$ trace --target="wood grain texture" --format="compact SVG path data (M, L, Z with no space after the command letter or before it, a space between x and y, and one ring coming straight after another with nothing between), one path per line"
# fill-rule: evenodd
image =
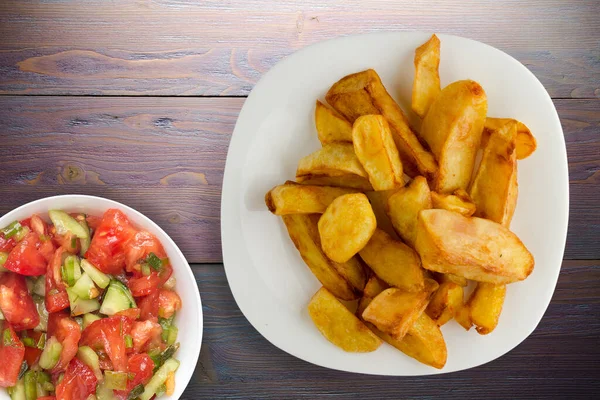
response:
M0 97L0 197L0 215L27 202L51 195L72 193L98 195L120 201L139 210L157 222L178 244L190 262L221 262L220 231L220 195L226 155L231 133L244 99L171 98L41 97ZM600 259L600 201L600 100L555 100L564 129L569 159L571 202L571 213L565 258Z
M318 367L287 354L269 343L249 324L236 305L230 291L221 265L194 265L193 270L202 296L204 315L204 338L201 357L194 376L182 398L274 399L317 398L361 399L406 398L593 398L600 388L596 366L600 361L600 291L600 261L591 261L567 261L563 265L553 300L534 333L515 349L498 359L475 369L431 377L382 377L345 373Z
M99 95L247 95L258 79L280 59L305 46L339 36L369 32L419 30L459 35L482 41L505 51L518 59L534 72L554 97L600 98L600 3L595 0L554 0L550 1L522 0L499 1L477 0L458 2L435 0L385 2L353 0L324 2L320 1L222 0L124 0L117 3L100 0L5 0L0 3L0 93L9 94Z

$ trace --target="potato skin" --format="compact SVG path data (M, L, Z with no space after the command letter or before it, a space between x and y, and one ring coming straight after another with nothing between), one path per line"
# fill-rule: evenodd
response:
M516 121L517 125L516 153L518 161L530 156L537 148L537 141L528 127L522 122L506 118L496 118L488 117L485 122L481 142L481 149L485 148L491 134L509 121Z
M357 157L354 151L353 145L349 143L332 143L324 146L320 149L300 159L296 173L296 177L299 183L315 175L335 176L354 175L359 177L368 178L368 176Z
M437 208L460 213L460 214L468 217L473 215L476 211L476 206L466 192L462 195L456 195L464 191L459 190L452 194L439 194L435 192L431 192L432 208Z
M332 201L341 195L358 192L352 189L324 186L301 185L294 182L286 182L286 184L276 186L267 193L265 197L265 202L269 210L275 215L323 213Z
M502 309L506 293L506 285L498 285L482 282L478 282L477 286L469 298L467 305L469 308L471 321L476 325L476 329L478 333L483 335L491 333L497 326Z
M441 90L439 73L440 55L440 40L434 33L429 40L415 50L414 64L415 68L415 74L412 91L412 109L419 117L424 118L429 108L439 94Z
M326 106L318 100L316 101L315 116L315 124L320 142L324 145L333 142L352 142L352 124L336 111Z
M387 209L387 213L395 230L402 239L408 244L414 248L416 237L416 230L418 214L422 210L432 208L432 202L431 193L426 179L422 176L418 176L406 187L400 189L388 197Z

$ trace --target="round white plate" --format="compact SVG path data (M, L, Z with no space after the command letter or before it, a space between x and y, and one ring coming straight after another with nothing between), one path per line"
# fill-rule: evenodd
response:
M443 86L460 79L478 80L487 93L490 116L515 118L525 123L537 138L538 148L533 155L518 163L519 197L512 228L534 255L536 262L535 269L526 281L509 285L503 311L497 329L487 336L479 336L474 329L466 333L454 320L442 328L448 349L448 361L442 371L423 365L386 344L374 352L363 354L346 353L327 341L314 326L306 310L307 303L320 286L295 249L280 218L270 214L264 203L264 195L272 187L294 178L298 159L320 148L314 123L315 99L322 99L331 85L343 76L369 68L376 70L390 93L406 111L410 110L414 50L430 37L425 33L383 33L345 37L310 46L281 61L264 76L250 94L239 116L230 145L224 177L222 204L222 243L226 274L237 304L250 322L265 338L284 351L314 364L345 371L385 375L422 375L463 370L491 361L511 350L533 332L550 302L559 274L566 238L568 218L568 179L566 149L559 118L548 93L532 73L510 56L485 44L455 36L441 35L441 56L440 75Z

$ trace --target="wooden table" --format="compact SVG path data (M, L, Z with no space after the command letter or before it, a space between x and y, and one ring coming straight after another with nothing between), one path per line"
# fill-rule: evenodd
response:
M359 0L338 1L250 0L125 0L114 2L99 0L2 0L0 10L0 215L30 200L57 194L80 193L109 197L138 209L161 225L179 245L192 265L203 298L205 321L204 342L198 368L183 398L255 398L266 399L313 398L538 397L594 397L600 388L600 128L600 3L596 0L574 1L463 1L425 0L418 2ZM522 62L542 81L554 100L563 125L569 158L571 213L565 259L554 298L537 330L511 353L476 369L434 377L394 378L357 375L324 369L297 359L275 348L253 329L236 306L223 271L220 241L219 205L224 164L230 136L244 99L264 72L287 55L310 44L347 34L405 30L423 30L467 36L500 48Z

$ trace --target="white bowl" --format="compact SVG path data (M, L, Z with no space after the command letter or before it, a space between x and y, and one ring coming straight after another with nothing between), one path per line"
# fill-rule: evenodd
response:
M254 327L273 344L291 354L318 365L346 371L386 375L422 375L462 370L486 363L508 352L531 334L541 319L552 297L561 266L567 231L569 188L565 144L560 122L551 99L542 85L528 69L507 54L482 43L454 36L441 35L441 58L440 71L442 86L461 79L472 79L480 82L487 94L490 116L515 118L525 123L537 138L538 148L532 156L519 162L519 199L511 228L534 254L537 266L526 281L509 285L503 311L497 328L490 335L480 336L472 329L468 333L453 321L442 328L448 349L448 361L442 371L423 365L387 345L369 354L347 354L327 341L314 326L306 310L307 303L320 286L295 249L280 218L269 213L264 204L264 195L272 187L294 177L298 159L320 148L314 123L315 99L322 98L332 84L345 75L370 68L378 72L389 91L406 111L410 111L414 50L429 38L429 33L408 32L404 33L382 33L345 37L308 47L288 57L265 74L246 100L235 127L228 154L222 194L222 247L226 274L237 304Z
M134 209L112 200L98 197L82 195L61 195L63 196L48 197L28 203L6 214L0 218L0 227L4 227L13 221L27 218L33 214L37 214L48 220L47 213L49 209L60 209L69 212L82 212L92 215L101 216L107 209L114 208L123 211L135 226L146 230L155 235L163 245L173 267L173 274L177 280L175 289L182 300L182 309L176 314L176 324L179 328L178 337L181 346L175 356L181 363L175 375L175 393L171 396L160 398L179 399L187 386L194 372L200 352L203 329L202 307L199 293L195 278L184 256L172 239L155 223L149 218ZM0 400L9 399L6 390L0 390Z

